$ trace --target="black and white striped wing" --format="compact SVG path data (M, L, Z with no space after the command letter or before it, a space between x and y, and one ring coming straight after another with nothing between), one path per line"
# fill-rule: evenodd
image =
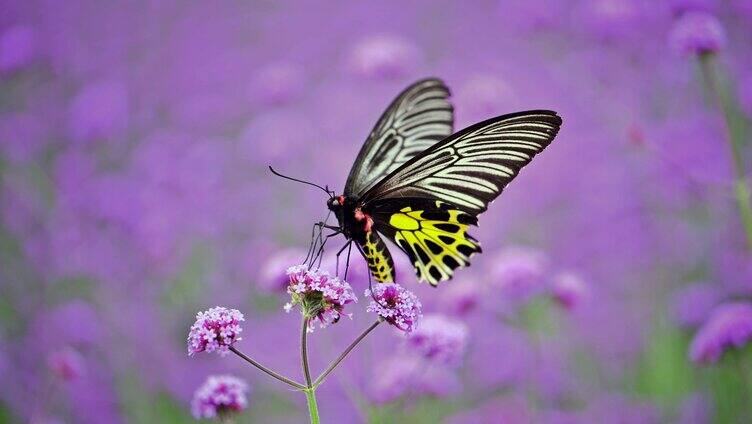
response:
M532 158L550 144L559 130L562 120L554 111L536 110L504 115L481 122L452 135L399 167L364 194L362 202L377 208L379 203L399 198L419 198L441 200L475 216L486 210L488 204L498 196L504 188Z
M451 134L453 130L453 108L448 99L450 92L440 79L431 78L418 81L407 88L392 102L377 123L358 154L345 186L345 196L361 197L369 188L417 155Z

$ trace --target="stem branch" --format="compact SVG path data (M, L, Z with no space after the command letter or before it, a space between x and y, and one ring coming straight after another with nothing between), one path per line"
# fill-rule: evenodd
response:
M307 342L307 334L308 330L309 318L304 316L302 321L301 340L301 353L302 365L305 377L306 385L308 389L312 389L312 382L309 365L308 359Z
M735 178L734 192L747 243L748 248L752 250L752 208L750 204L750 191L746 179L746 174L742 150L744 139L744 123L737 118L731 97L716 69L713 60L714 55L706 53L699 56L700 64L704 79L715 97L723 115L727 134L726 135L731 148Z
M230 346L229 349L231 351L260 370L272 377L299 390L305 390L306 386L296 382L274 371L262 365L256 361L235 348L234 346Z
M345 358L361 341L383 321L383 319L379 318L362 333L341 353L313 383L313 387L315 388L322 384L324 380Z

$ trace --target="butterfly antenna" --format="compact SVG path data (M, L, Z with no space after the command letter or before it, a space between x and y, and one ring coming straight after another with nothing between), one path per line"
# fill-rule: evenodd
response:
M316 187L327 193L329 195L334 195L334 192L327 187L323 187L317 184L307 181L299 179L284 175L274 170L272 166L269 166L269 170L275 175L282 178L300 183L301 183Z

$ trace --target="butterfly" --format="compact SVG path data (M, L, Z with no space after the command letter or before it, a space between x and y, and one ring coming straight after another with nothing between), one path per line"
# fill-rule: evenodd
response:
M395 265L384 238L391 240L408 256L415 269L418 279L434 285L452 278L456 269L469 266L472 255L482 252L480 243L468 233L470 227L478 225L478 217L529 162L552 142L563 121L554 111L534 110L503 115L479 122L453 134L453 107L449 100L450 91L440 79L430 78L415 82L398 95L379 119L358 154L341 195L331 193L326 205L338 220L337 232L356 244L367 263L371 275L379 282L393 282L395 278Z

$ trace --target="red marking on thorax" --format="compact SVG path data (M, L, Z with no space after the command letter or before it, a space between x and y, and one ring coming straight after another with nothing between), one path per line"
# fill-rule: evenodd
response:
M373 220L369 215L362 212L360 208L356 208L354 212L355 219L358 221L365 221L364 224L364 229L366 233L370 232L372 228L373 224Z
M345 201L345 197L342 195L341 195L337 197L337 199L340 205L344 205Z

